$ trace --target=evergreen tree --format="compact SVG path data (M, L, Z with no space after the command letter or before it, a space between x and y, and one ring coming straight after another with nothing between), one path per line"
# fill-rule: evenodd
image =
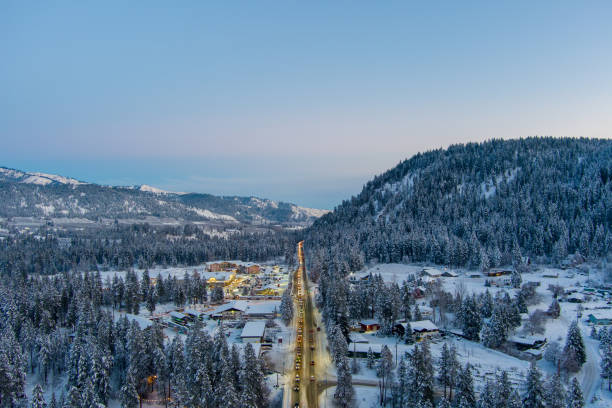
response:
M561 378L559 374L555 374L551 376L545 385L545 394L546 408L564 408L566 399L565 390L561 382Z
M29 407L32 408L45 408L48 406L47 405L44 398L42 387L38 383L34 388L32 392L32 398L30 401Z
M337 372L337 384L336 389L334 395L334 399L339 406L344 407L348 407L351 402L354 392L352 384L352 376L349 367L348 359L344 357L336 364Z
M583 394L578 380L574 377L571 383L569 392L568 397L567 408L583 408L585 405Z
M466 338L473 341L479 341L481 328L482 324L482 320L476 300L474 296L466 297L462 304L461 311L462 327L461 327Z
M544 402L545 400L544 395L544 391L540 372L537 368L534 363L532 363L529 370L526 381L525 390L526 388L525 394L523 398L523 404L524 408L545 408Z
M601 375L603 378L608 380L608 389L612 391L612 345L608 343L602 350L602 359L600 363ZM606 332L603 329L602 332Z
M370 370L371 369L374 367L374 363L375 361L373 352L371 347L368 348L367 357L367 366Z
M586 352L584 343L577 321L573 321L570 325L568 332L565 346L563 350L563 357L562 364L563 368L570 372L577 372L586 361Z
M120 393L120 400L122 408L135 408L139 406L140 397L139 396L136 387L136 383L133 376L131 372L128 372L125 382L121 388Z
M465 406L476 407L476 398L473 383L473 378L471 370L471 366L468 362L463 369L459 371L456 399L459 403L459 406Z

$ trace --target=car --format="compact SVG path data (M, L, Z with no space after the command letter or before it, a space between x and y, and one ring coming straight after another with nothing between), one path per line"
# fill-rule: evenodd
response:
M310 376L310 382L314 382L315 380L315 376Z
M313 360L311 360L310 365L313 366L315 365L315 361Z
M299 392L300 390L300 389L299 385L296 384L293 388L293 389L295 392Z

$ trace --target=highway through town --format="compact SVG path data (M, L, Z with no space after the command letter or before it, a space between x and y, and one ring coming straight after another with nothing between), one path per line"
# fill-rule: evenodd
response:
M318 406L318 394L317 373L319 360L316 346L322 343L316 340L325 334L315 322L314 307L310 292L305 266L305 259L302 240L298 245L298 255L299 267L294 275L293 290L294 298L296 331L293 364L291 407L310 407L314 408Z

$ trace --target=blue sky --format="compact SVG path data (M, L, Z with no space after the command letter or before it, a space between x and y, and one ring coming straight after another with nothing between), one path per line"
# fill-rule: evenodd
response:
M416 152L460 142L534 135L611 137L612 121L612 5L609 1L475 2L263 2L71 1L45 2L3 1L0 10L0 165L28 170L52 172L105 184L148 184L172 190L260 196L328 209L361 190L362 183Z

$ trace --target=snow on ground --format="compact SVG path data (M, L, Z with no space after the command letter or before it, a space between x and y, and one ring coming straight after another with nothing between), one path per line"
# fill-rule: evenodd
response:
M379 264L371 267L367 267L360 271L350 275L349 278L360 279L369 275L370 274L380 274L384 281L387 283L397 282L398 284L407 279L410 274L418 274L423 270L423 266L392 263L390 264Z
M355 406L361 408L374 408L379 407L378 387L362 386L358 385L354 386L355 394L354 398ZM319 395L319 400L318 405L321 407L335 407L333 396L337 387L333 386L327 388L324 392Z
M523 283L536 281L537 298L535 304L528 305L529 314L539 309L546 312L553 299L549 286L558 285L564 288L575 288L576 292L586 294L586 301L581 304L561 301L561 316L557 319L546 319L543 334L549 343L556 340L563 348L569 325L572 321L578 319L587 350L587 362L576 376L580 381L588 407L612 407L612 394L599 376L599 366L601 358L598 347L599 341L590 338L591 327L586 320L589 314L594 311L612 315L611 295L590 295L582 290L588 287L596 287L604 283L603 272L594 265L586 264L574 269L564 270L548 266L534 267L532 271L522 275ZM511 356L485 347L480 343L476 343L452 336L442 340L434 340L431 344L432 358L439 358L443 341L451 342L456 345L462 365L469 361L474 367L476 389L482 386L482 377L489 376L497 370L504 369L508 371L511 379L514 383L522 383L530 363ZM460 269L453 271L458 273L458 278L444 277L439 278L447 292L482 293L489 290L493 296L498 291L506 291L513 297L517 291L509 286L509 276L493 277L484 276L481 272ZM386 283L396 282L400 283L411 274L420 275L423 265L385 264L377 264L354 274L350 278L359 279L371 273L380 274ZM395 358L396 354L396 341L395 337L382 337L372 333L362 335L372 344L387 345ZM374 370L368 370L365 366L365 360L360 360L361 371L353 376L355 381L377 380ZM543 359L538 361L537 365L547 376L553 374L557 367ZM400 343L397 346L397 358L414 347ZM370 389L361 390L356 388L358 398L367 398ZM520 327L515 334L532 334ZM418 304L427 305L429 300L421 300ZM493 282L493 286L485 286L486 280ZM583 309L582 317L578 318L579 309ZM438 266L441 271L445 268Z

